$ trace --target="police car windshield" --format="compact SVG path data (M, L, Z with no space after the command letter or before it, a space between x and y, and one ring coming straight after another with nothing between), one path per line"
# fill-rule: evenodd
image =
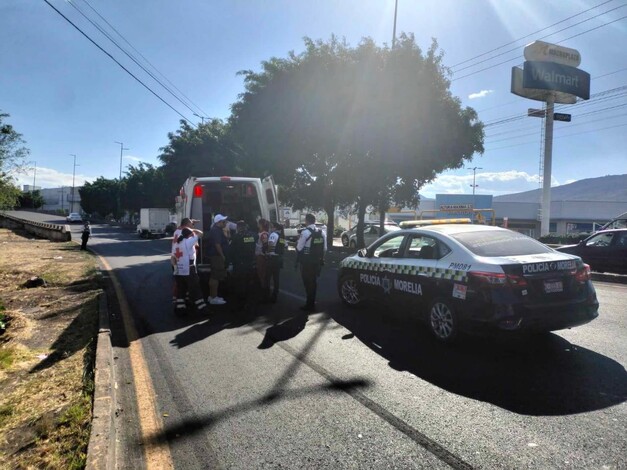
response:
M513 231L502 231L476 231L451 234L451 237L458 241L473 253L479 256L491 257L531 255L545 253L552 253L551 249L539 242L531 238Z

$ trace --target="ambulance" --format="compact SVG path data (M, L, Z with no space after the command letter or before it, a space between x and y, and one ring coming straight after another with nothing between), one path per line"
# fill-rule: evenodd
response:
M221 177L189 177L182 186L175 202L178 224L184 217L197 220L195 228L202 230L204 235L200 243L200 249L198 261L198 273L209 273L209 258L205 243L215 215L220 214L227 216L229 220L235 222L241 220L246 221L252 230L256 230L257 221L262 218L272 221L278 221L279 205L277 198L277 191L272 176L264 178L220 176Z

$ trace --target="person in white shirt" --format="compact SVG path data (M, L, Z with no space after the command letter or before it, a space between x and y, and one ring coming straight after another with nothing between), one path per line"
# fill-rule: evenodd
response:
M172 246L171 260L176 288L176 296L174 308L176 314L185 314L187 310L185 298L187 292L189 291L193 304L198 311L203 311L207 307L200 288L196 267L196 246L198 239L203 233L199 230L187 228L182 229L181 233Z
M306 293L306 304L299 309L310 312L315 310L315 305L317 286L317 280L324 262L324 258L327 248L326 233L315 225L316 220L314 214L307 214L305 220L307 227L301 231L296 247L297 253L297 259L300 264L302 278Z

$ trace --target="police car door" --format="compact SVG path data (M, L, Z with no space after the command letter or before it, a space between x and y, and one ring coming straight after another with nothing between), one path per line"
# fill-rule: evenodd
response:
M438 286L438 279L436 278L437 266L439 256L438 241L433 237L419 233L409 233L404 248L396 261L397 267L394 274L393 287L394 295L405 303L421 309L427 307L432 298L436 297Z
M385 301L392 301L397 300L392 295L393 274L398 255L403 245L405 234L396 234L389 237L383 237L368 249L368 255L367 260L362 265L358 275L358 279L360 290L367 297Z

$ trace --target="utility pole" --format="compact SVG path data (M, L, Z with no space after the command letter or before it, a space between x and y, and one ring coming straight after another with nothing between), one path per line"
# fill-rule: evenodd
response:
M34 164L34 168L33 185L33 191L35 191L36 172L37 167L37 163L35 160Z
M74 154L70 154L68 155L73 156L73 175L72 186L70 211L71 213L74 212L74 203L75 183L75 175L76 159L76 155Z
M549 235L550 229L550 214L551 192L552 150L554 119L554 115L555 93L548 93L546 100L545 135L543 174L542 206L541 223L541 236Z
M478 186L476 183L476 170L480 170L484 168L480 167L473 167L471 168L466 168L473 171L473 184L469 186L473 187L472 188L472 193L473 199L472 197L473 210L473 214L474 216L475 202L475 191Z
M118 194L117 207L121 217L121 194L122 174L122 167L123 151L125 150L129 150L129 148L125 148L123 143L122 142L114 141L114 143L116 143L120 145L120 162L119 173Z
M398 4L398 0L395 0L394 20L393 29L392 48L393 49L395 48L396 40L396 32L397 14Z

